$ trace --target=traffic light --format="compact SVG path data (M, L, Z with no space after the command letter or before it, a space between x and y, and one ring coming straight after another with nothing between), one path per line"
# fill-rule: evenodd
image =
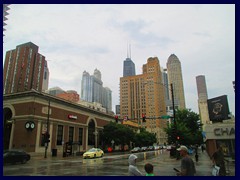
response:
M118 117L119 116L115 115L115 122L118 123Z
M181 139L179 138L181 137L177 136L177 140Z
M50 141L50 135L47 131L44 135L44 141L45 143L49 143Z
M146 122L146 116L143 112L142 117L142 121L145 122Z

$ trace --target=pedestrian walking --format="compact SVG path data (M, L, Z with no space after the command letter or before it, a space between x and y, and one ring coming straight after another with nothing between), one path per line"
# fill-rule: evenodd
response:
M154 171L154 168L152 164L148 163L147 164L146 163L144 167L146 172L146 176L154 176L153 169Z
M201 149L203 153L204 151L204 145L201 145Z
M199 157L197 152L195 155L195 161L198 162L198 157Z
M179 151L181 156L182 156L181 163L181 171L176 173L179 176L194 176L194 175L196 172L195 166L193 161L189 155L188 154L188 149L187 147L182 145L183 146L180 146L177 150Z
M217 150L217 151L214 152L212 156L212 161L214 166L215 165L219 167L220 167L219 174L219 176L226 176L226 169L224 159L224 155L222 149L222 148L220 145Z
M136 155L132 154L131 154L128 159L129 165L129 170L128 168L129 174L129 176L143 176L143 175L138 169L136 165L136 162L138 157Z

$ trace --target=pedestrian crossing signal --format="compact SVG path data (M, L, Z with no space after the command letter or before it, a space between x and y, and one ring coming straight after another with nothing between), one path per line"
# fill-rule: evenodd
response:
M146 116L143 112L142 117L142 121L145 122L146 122Z

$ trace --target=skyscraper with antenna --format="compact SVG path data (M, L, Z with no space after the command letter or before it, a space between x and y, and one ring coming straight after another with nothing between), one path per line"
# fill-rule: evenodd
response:
M134 76L136 75L135 70L135 65L131 58L131 45L127 45L127 57L124 61L123 68L123 77L130 76Z

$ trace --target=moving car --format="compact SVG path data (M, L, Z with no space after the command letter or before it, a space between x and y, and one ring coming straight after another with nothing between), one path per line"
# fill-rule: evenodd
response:
M101 157L105 154L104 153L100 148L92 148L90 149L86 152L83 154L83 158L85 159L88 158L92 158Z
M13 150L8 150L4 151L3 156L3 160L4 164L8 164L9 163L14 164L19 162L23 164L30 160L31 157L30 154L29 154L22 150L12 149Z

